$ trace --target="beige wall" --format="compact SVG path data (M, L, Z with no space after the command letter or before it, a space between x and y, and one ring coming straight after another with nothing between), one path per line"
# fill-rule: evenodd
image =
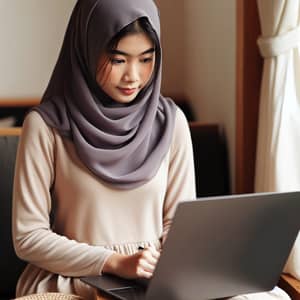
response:
M223 125L228 144L231 175L231 182L234 183L235 139L235 90L236 35L235 0L184 0L185 5L186 41L186 79L184 89L184 94L191 100L197 116L199 120L206 122L216 122Z
M0 0L0 35L1 39L0 60L0 97L40 97L44 91L57 58L68 19L75 0L53 0L49 1L33 0Z
M163 78L162 85L163 93L167 95L182 95L184 88L184 67L185 49L186 49L184 41L184 20L183 16L184 0L155 0L160 10L161 24L161 36L163 52Z
M156 0L161 10L161 21L163 29L162 41L164 50L163 94L183 95L190 100L196 114L197 119L204 122L216 122L223 126L228 144L232 184L234 180L235 136L235 74L236 44L235 37L236 33L235 0Z

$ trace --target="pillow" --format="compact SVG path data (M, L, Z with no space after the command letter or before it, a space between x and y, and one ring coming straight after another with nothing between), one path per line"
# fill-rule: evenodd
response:
M300 280L300 234L298 234L298 236L295 242L293 247L286 264L283 271L290 274L297 279Z
M2 118L0 120L0 127L13 127L15 125L16 121L15 117L11 116L10 117Z

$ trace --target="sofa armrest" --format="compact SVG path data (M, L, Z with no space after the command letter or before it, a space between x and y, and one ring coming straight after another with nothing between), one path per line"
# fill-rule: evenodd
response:
M1 197L0 206L0 226L1 230L0 239L1 251L0 268L0 272L6 276L2 276L0 287L0 299L11 299L15 298L15 290L18 278L26 266L26 263L17 257L13 247L11 222L12 216L12 196L14 172L16 155L19 139L19 135L21 131L21 128L0 128L0 168L1 172L0 185L0 193Z
M284 274L282 274L278 285L287 293L288 293L292 300L300 300L300 281L296 279L290 275Z

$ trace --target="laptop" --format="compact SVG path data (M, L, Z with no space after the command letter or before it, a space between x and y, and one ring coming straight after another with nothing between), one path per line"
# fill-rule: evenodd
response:
M126 280L110 275L82 277L82 281L95 287L114 299L128 300L135 299L139 300L143 299L150 300L158 299L171 300L218 299L238 295L271 290L277 283L300 228L300 192L290 192L286 193L263 193L200 198L196 200L180 203L177 207L173 222L152 278L148 283Z

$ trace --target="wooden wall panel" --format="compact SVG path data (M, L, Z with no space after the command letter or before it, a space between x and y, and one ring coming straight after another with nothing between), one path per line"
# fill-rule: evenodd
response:
M236 95L237 98L236 109L236 193L249 193L254 191L254 181L255 163L258 117L260 89L262 74L263 61L259 52L256 41L260 34L260 26L257 6L256 1L242 0L237 0L237 80L236 84L237 88Z

